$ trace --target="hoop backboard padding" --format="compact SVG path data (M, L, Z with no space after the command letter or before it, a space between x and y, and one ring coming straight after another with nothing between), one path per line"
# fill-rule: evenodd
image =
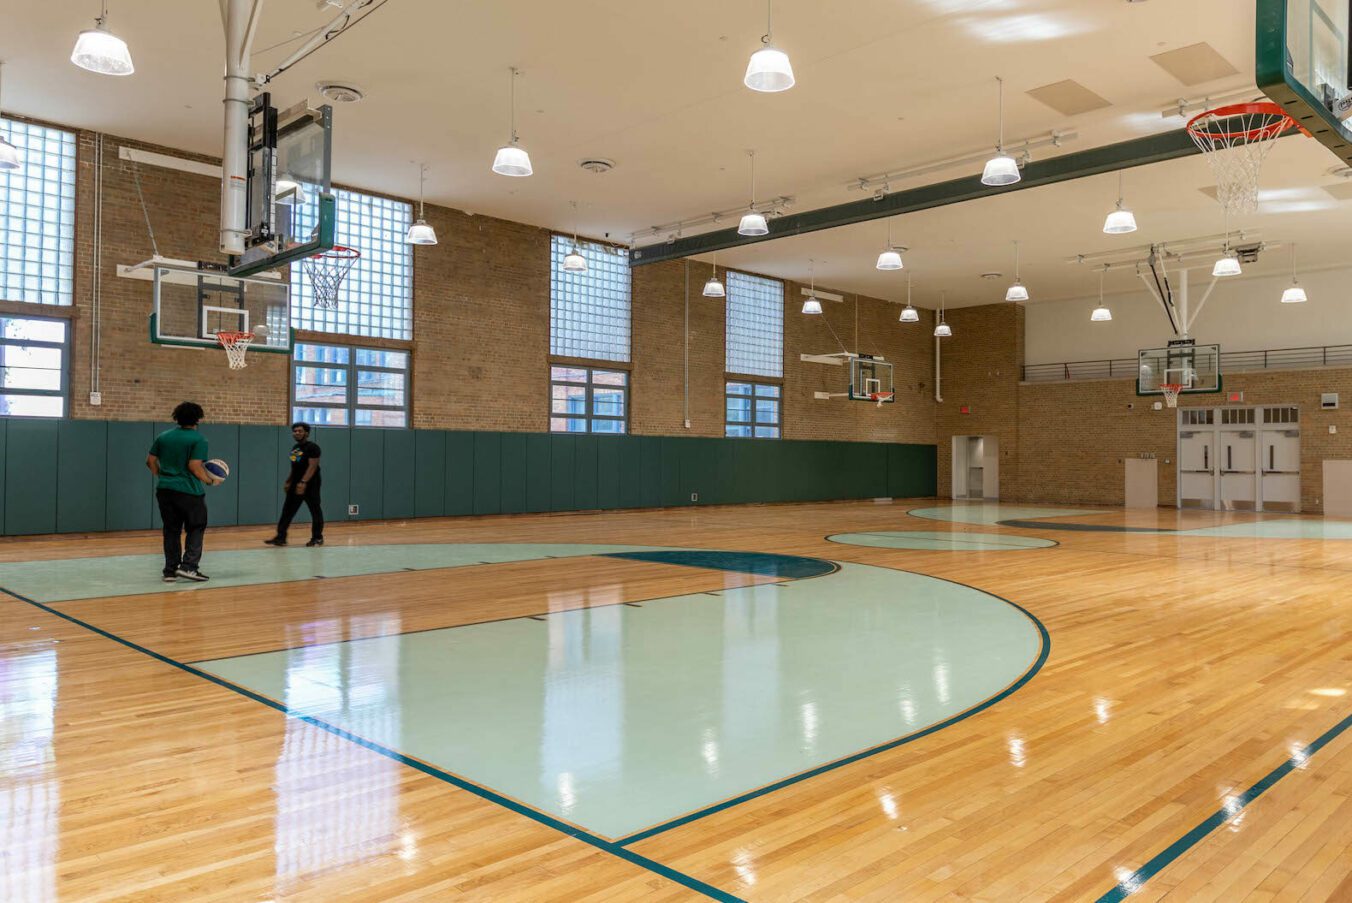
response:
M327 105L312 110L304 102L280 113L270 105L270 96L266 93L258 95L250 109L247 184L247 235L245 253L231 263L230 274L242 277L266 270L279 269L293 261L333 248L336 232L336 203L331 193L332 111ZM306 229L302 224L318 225Z
M1177 340L1167 347L1141 350L1138 355L1139 371L1136 391L1140 395L1165 395L1164 385L1177 385L1181 394L1222 392L1223 382L1220 365L1221 353L1219 344L1196 345L1186 340Z
M306 276L311 282L315 307L323 309L337 309L339 290L348 272L361 256L358 250L343 246L336 246L329 250L303 259L302 263Z
M1346 164L1352 164L1352 75L1349 51L1350 12L1347 0L1256 0L1256 52L1255 81L1261 91L1296 120L1307 134L1311 134Z
M849 394L851 400L869 401L878 403L878 396L886 395L885 403L894 401L893 369L890 363L881 358L862 355L850 359L850 368L851 380Z
M1217 199L1226 209L1236 213L1251 213L1257 211L1260 173L1264 162L1276 139L1288 131L1298 128L1298 124L1276 103L1263 102L1231 105L1209 110L1191 119L1186 126L1189 135L1208 160L1217 181Z
M290 353L294 343L290 312L290 289L287 283L275 279L234 277L217 271L158 266L153 269L153 290L150 338L153 343L172 346L210 348L220 347L219 333L247 332L251 334L251 348L257 352Z

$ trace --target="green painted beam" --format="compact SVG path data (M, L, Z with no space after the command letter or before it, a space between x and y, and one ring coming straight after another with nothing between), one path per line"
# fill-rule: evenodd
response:
M1011 186L996 188L983 185L976 173L952 180L891 193L877 199L871 198L771 219L769 235L754 238L737 234L736 227L630 250L630 266L640 266L789 236L798 235L980 199L1014 191L1025 190L1195 155L1200 152L1185 131L1181 129L1032 162L1023 167L1021 181Z

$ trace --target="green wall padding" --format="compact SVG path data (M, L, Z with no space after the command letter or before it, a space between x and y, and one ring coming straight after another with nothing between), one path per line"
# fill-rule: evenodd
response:
M927 445L706 438L369 429L321 427L311 437L322 448L323 502L328 522L349 521L348 505L359 506L355 519L393 518L886 497L930 497L936 493L937 448ZM157 526L152 480L143 463L152 439L167 423L0 419L0 520L7 535L145 529ZM203 424L212 454L231 465L231 480L207 491L211 525L271 525L279 514L292 439L289 427ZM302 506L295 522L308 522L308 511Z

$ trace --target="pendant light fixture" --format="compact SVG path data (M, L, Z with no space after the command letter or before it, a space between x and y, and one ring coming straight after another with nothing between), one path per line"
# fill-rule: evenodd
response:
M718 279L717 272L716 253L713 262L713 269L710 277L703 287L702 296L710 298L724 298L726 295L726 290L722 282Z
M815 262L810 259L810 286L809 295L802 305L801 313L807 315L821 315L823 311L820 301L815 296Z
M562 264L563 271L576 274L586 273L588 267L585 257L580 253L576 227L577 213L577 201L570 202L574 212L573 216L574 220L573 242L571 250L564 258Z
M0 136L0 173L10 172L22 169L22 158L18 149L1 133ZM0 60L0 76L2 76L3 62ZM0 98L2 98L2 92L0 92Z
M1106 264L1100 271L1100 279L1099 304L1093 311L1090 318L1092 322L1104 322L1112 320L1112 315L1104 300L1104 278L1108 268Z
M904 269L904 265L899 248L893 246L891 234L891 219L889 218L887 224L887 244L884 251L879 254L876 264L876 269L883 271L892 271Z
M755 209L756 176L755 159L756 153L754 149L749 151L751 175L751 199L748 213L744 214L739 223L738 234L746 236L760 236L768 234L768 225L765 216Z
M901 313L898 322L907 323L919 322L919 316L912 304L912 293L911 276L909 272L907 275L907 304Z
M1020 273L1020 265L1019 242L1014 240L1016 271L1016 276L1015 280L1008 289L1005 298L1006 301L1014 302L1027 301L1029 298L1029 293L1025 285L1021 282Z
M1228 218L1229 208L1225 207L1225 238L1222 255L1215 263L1212 272L1213 277L1225 277L1239 275L1243 272L1237 254L1230 249L1228 238Z
M1107 215L1103 229L1105 234L1126 234L1137 231L1137 224L1133 213L1124 207L1123 186L1123 172L1119 169L1119 188L1118 197L1115 209Z
M1292 284L1284 292L1281 298L1281 303L1303 303L1308 300L1307 295L1303 287L1299 284L1296 273L1296 258L1295 254L1296 248L1293 242L1291 248Z
M417 220L410 227L406 235L406 243L414 245L436 245L438 241L434 228L425 221L424 210L425 182L427 167L425 163L420 165L419 215Z
M767 33L761 37L762 46L751 55L744 77L745 86L755 91L766 93L775 93L785 91L793 87L796 82L788 55L774 46L772 40L772 0L767 0Z
M515 83L520 74L516 67L511 67L509 84L510 128L508 143L498 149L492 167L492 171L501 175L516 177L527 177L533 174L533 170L529 156L526 150L520 147L515 122Z
M127 76L134 73L134 66L126 43L107 29L107 1L103 0L100 16L96 18L95 28L82 31L79 35L71 55L71 61L81 68L99 74L117 76Z
M936 338L952 337L952 328L945 322L946 292L941 292L941 305L938 314L938 322L933 333Z
M985 185L995 187L1005 186L1019 182L1021 178L1017 161L1005 153L1003 142L1003 79L997 76L999 99L998 130L998 142L996 148L996 155L985 164L981 181Z

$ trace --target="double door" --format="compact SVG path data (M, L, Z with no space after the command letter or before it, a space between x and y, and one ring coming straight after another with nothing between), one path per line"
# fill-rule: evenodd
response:
M1178 497L1179 506L1227 510L1298 510L1300 465L1298 411L1292 406L1259 408L1180 409Z

